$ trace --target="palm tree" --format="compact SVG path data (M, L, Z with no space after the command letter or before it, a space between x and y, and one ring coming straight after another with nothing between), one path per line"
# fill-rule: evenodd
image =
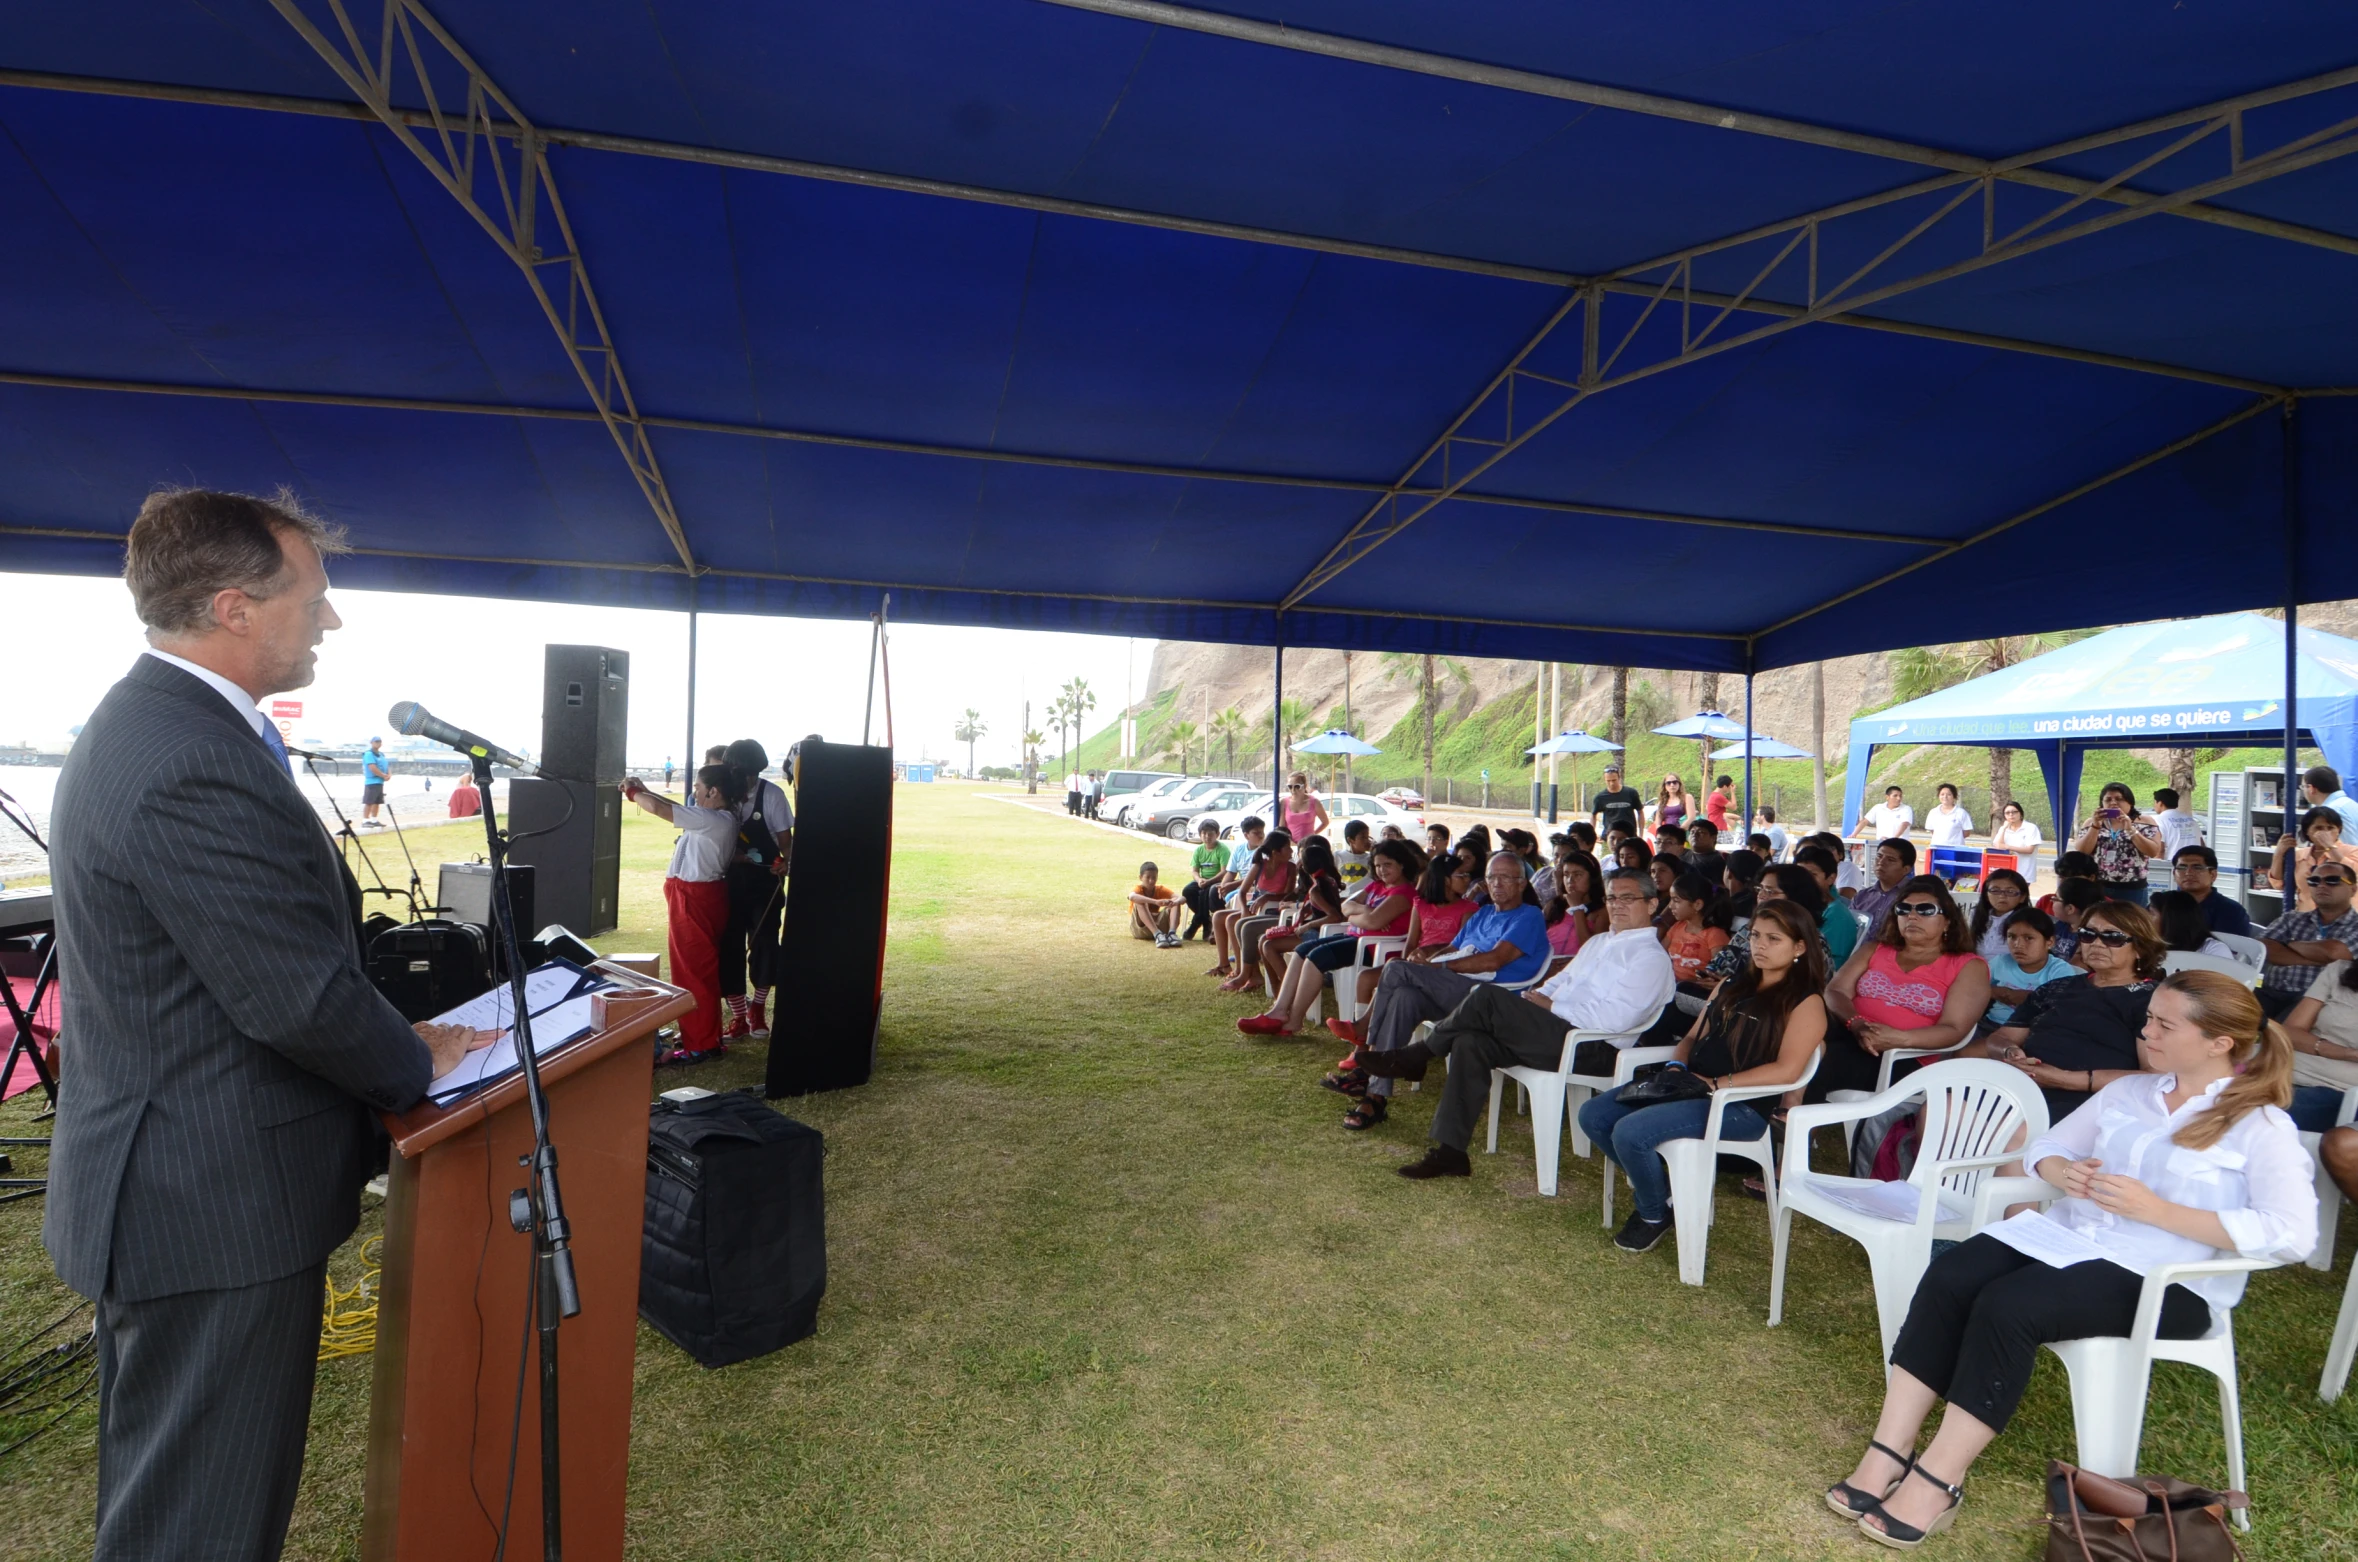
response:
M1081 743L1083 721L1097 702L1085 679L1076 677L1063 686L1062 692L1073 734L1072 746L1077 749Z
M1629 668L1617 665L1613 670L1610 706L1610 741L1617 745L1626 745L1628 735Z
M1235 772L1238 767L1237 749L1239 741L1247 736L1248 726L1239 708L1233 704L1212 716L1207 733L1207 769L1209 744L1214 738L1224 742L1230 771Z
M1383 655L1384 681L1412 675L1418 678L1419 704L1422 716L1422 794L1429 799L1432 793L1436 716L1445 683L1452 678L1463 684L1471 684L1470 676L1462 664L1429 654L1390 652Z
M1069 729L1070 703L1069 696L1062 695L1048 704L1047 713L1053 722L1060 745L1060 774L1070 775L1070 746L1067 740Z
M1719 675L1715 671L1698 675L1698 689L1699 709L1707 711L1720 711L1719 696ZM1712 786L1711 761L1710 756L1715 740L1706 735L1699 737L1699 760L1697 796L1707 796Z
M1999 637L1944 647L1912 647L1893 654L1894 695L1899 703L1916 699L2088 637L2095 630L2072 630L2030 635ZM1994 822L2011 798L2012 749L1993 746L1989 751L1990 812Z
M1038 775L1040 768L1040 750L1046 739L1046 734L1038 729L1026 729L1021 738L1027 792L1036 792Z
M1187 770L1190 758L1190 749L1197 739L1198 731L1194 722L1181 719L1172 721L1162 732L1162 756L1175 760L1182 773ZM1210 766L1207 753L1206 770Z
M1289 771L1292 767L1292 751L1294 740L1313 722L1314 714L1306 701L1289 698L1273 710L1273 758L1282 763Z
M953 729L954 740L967 743L969 751L968 779L973 779L975 775L975 744L979 738L987 734L987 728L978 710L970 707L965 710Z

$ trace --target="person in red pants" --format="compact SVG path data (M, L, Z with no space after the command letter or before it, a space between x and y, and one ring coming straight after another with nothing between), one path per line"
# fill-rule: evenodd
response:
M720 1032L720 944L730 916L725 870L736 845L738 825L734 805L742 799L743 783L737 772L724 764L710 764L696 772L692 804L680 804L648 789L634 777L620 783L624 797L643 809L678 826L681 831L665 879L670 979L692 995L696 1006L678 1019L680 1042L658 1058L657 1067L700 1064L726 1055Z

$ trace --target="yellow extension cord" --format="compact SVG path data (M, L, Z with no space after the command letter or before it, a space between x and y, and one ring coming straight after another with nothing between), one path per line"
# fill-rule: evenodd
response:
M359 1252L363 1268L359 1280L348 1289L337 1286L332 1277L327 1281L318 1361L325 1362L372 1353L376 1341L377 1291L381 1237L371 1236L362 1242Z

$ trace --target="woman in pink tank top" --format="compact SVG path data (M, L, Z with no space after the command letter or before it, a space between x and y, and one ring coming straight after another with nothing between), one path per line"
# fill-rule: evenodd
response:
M1277 803L1283 826L1297 843L1305 841L1313 834L1324 834L1331 821L1325 805L1311 794L1308 773L1296 771L1289 777L1287 794Z
M1903 883L1878 935L1861 943L1828 984L1827 1007L1847 1028L1829 1029L1826 1056L1806 1095L1813 1102L1838 1089L1874 1090L1882 1053L1897 1048L1944 1050L1969 1039L1991 1001L1988 966L1975 951L1969 925L1940 878L1919 874Z

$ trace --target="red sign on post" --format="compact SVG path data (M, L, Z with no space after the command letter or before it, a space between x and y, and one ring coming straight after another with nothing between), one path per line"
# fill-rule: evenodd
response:
M295 724L303 716L303 703L298 700L275 699L271 702L270 715L282 734L282 738L292 739Z

